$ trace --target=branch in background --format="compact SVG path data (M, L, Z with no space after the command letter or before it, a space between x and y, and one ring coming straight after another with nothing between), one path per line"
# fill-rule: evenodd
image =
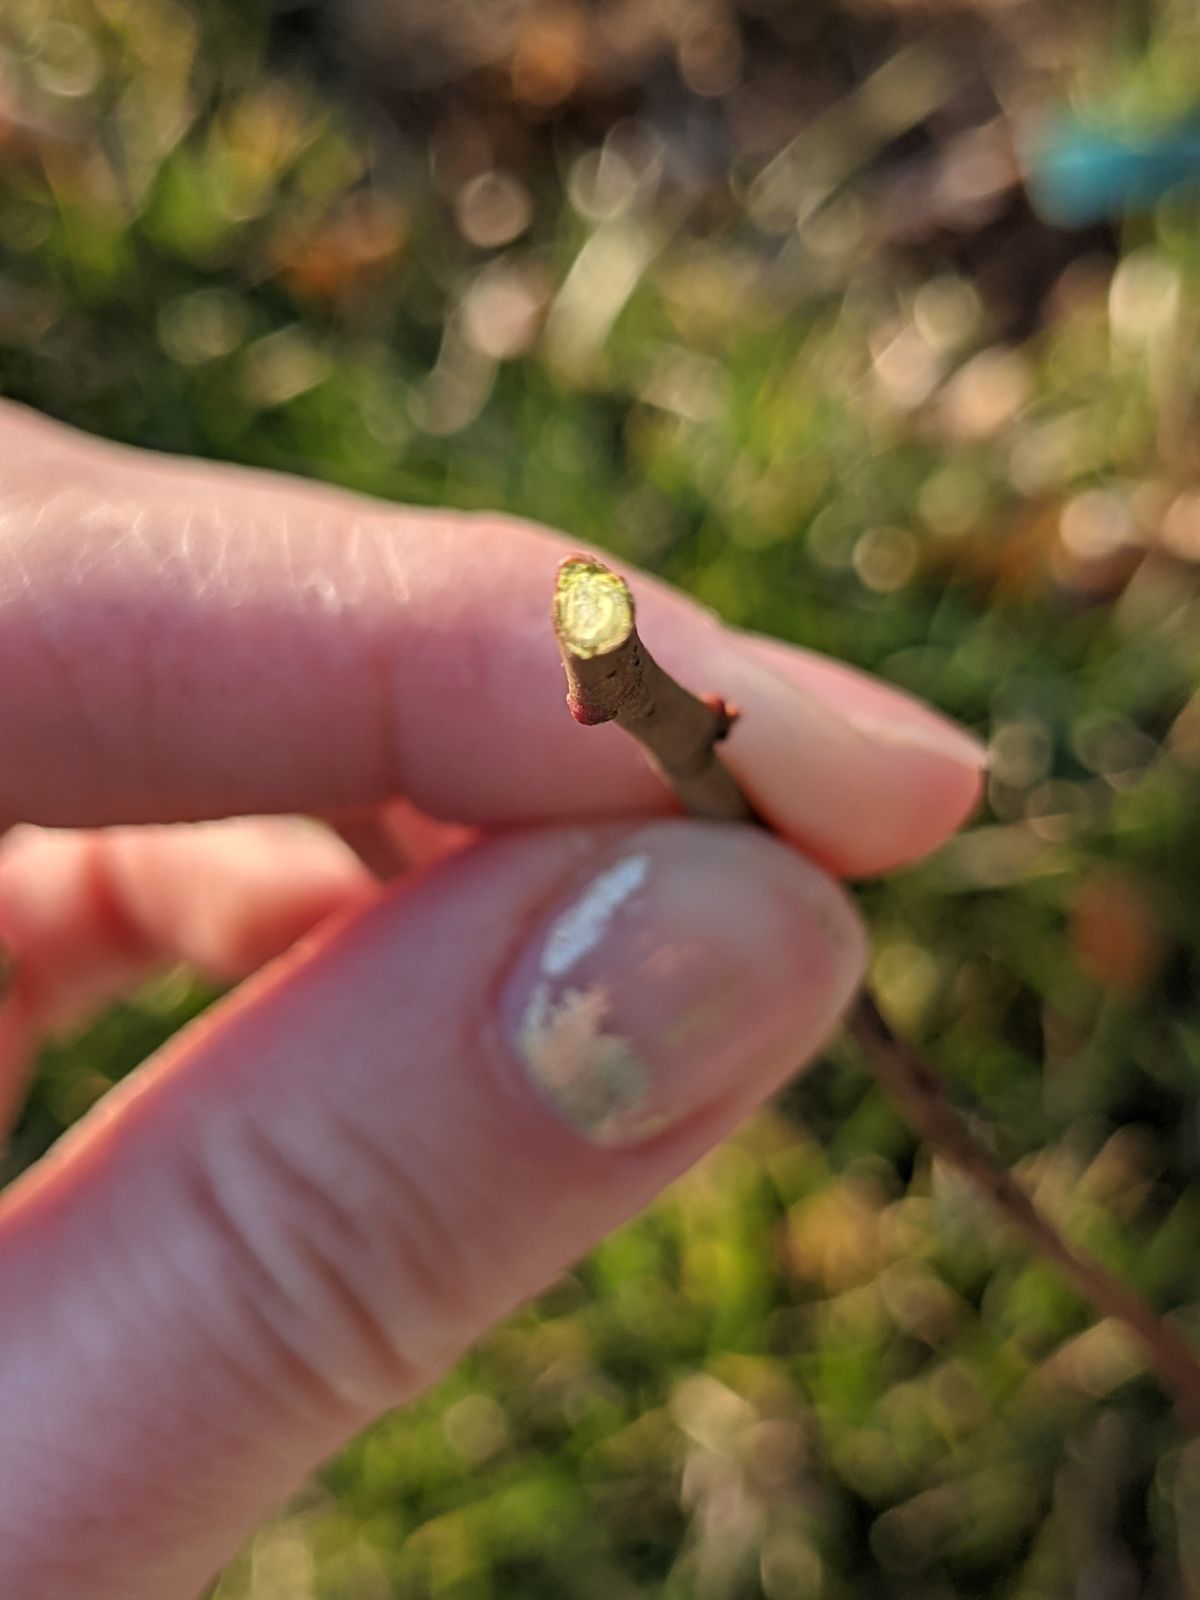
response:
M627 584L599 560L574 556L560 565L553 603L553 628L568 677L568 706L577 721L589 725L613 720L639 742L650 761L689 813L704 819L762 823L719 756L717 745L727 735L736 714L717 698L698 699L670 677L650 656L637 633L633 600ZM1188 1343L1177 1335L1135 1291L1114 1277L1096 1260L1069 1243L1008 1171L996 1161L949 1100L940 1075L910 1044L896 1035L865 989L853 1004L845 1022L871 1070L914 1134L977 1185L1038 1254L1052 1262L1100 1314L1117 1319L1137 1337L1164 1386L1171 1391L1190 1429L1200 1432L1200 1361Z

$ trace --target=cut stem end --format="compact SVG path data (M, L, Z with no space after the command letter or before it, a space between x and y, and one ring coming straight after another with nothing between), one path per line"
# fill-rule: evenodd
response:
M554 628L562 647L578 659L590 660L618 649L631 638L634 627L634 605L629 587L622 578L594 559L573 556L561 563L556 582L553 605Z

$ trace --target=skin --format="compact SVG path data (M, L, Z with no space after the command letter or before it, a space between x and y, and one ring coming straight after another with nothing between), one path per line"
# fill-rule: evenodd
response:
M727 759L778 837L681 821L636 751L615 729L579 730L568 716L546 608L565 539L509 519L402 510L297 481L115 448L10 406L0 412L0 929L13 969L0 1015L0 1114L15 1116L37 1044L172 962L242 983L114 1093L0 1200L0 1593L110 1600L170 1600L195 1594L273 1506L354 1432L433 1382L478 1335L651 1199L819 1048L855 990L865 942L838 878L890 870L931 850L968 814L979 792L979 747L932 712L838 664L729 630L653 579L634 577L642 634L681 682L728 696L743 712ZM651 890L622 913L621 938L669 951L678 932L708 991L753 956L753 1027L698 1039L682 1073L661 1075L646 1133L611 1147L587 1139L530 1086L501 999L538 958L538 929L604 868L634 850L651 862ZM653 1059L661 997L635 970L624 1025ZM586 958L604 978L606 946Z

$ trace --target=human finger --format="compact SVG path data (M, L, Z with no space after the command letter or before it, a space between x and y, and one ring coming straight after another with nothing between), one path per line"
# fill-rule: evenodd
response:
M412 868L427 865L459 850L477 838L479 830L463 824L443 822L424 813L402 797L373 807L344 810L331 814L328 819L339 836L379 880L387 881Z
M372 806L399 794L441 819L479 826L663 810L671 805L654 777L616 729L580 730L564 714L562 676L546 618L556 565L571 543L523 522L434 511L405 511L294 479L108 447L23 415L17 425L23 443L0 467L0 681L16 688L0 697L0 744L9 758L0 781L0 819L81 825ZM885 738L824 685L798 688L697 605L645 576L634 579L646 642L680 681L738 703L743 715L727 745L728 762L773 825L839 872L878 872L928 851L969 811L979 788L980 748L943 721L941 739L930 738L930 712L897 699Z
M0 1212L0 1298L8 1309L0 1352L0 1591L74 1600L85 1572L90 1600L181 1600L195 1591L279 1497L354 1430L432 1382L485 1329L645 1203L821 1045L860 979L864 943L854 912L835 882L760 831L680 821L531 830L480 843L422 873L307 943L191 1026L9 1193Z
M854 731L875 762L888 749L897 770L906 775L887 796L888 814L879 829L878 794L873 818L868 812L868 784L846 785L840 796L847 804L835 836L816 829L809 835L813 853L848 876L867 875L912 861L935 847L968 818L980 800L987 757L984 745L927 704L872 675L823 654L742 630L737 639L753 661L815 706L826 707ZM766 765L775 811L784 803L778 792L781 777ZM799 783L802 752L797 748L791 780ZM913 759L922 749L934 760Z
M327 829L303 818L268 818L163 827L82 832L19 826L0 841L0 942L5 970L0 1008L0 1129L19 1095L32 1054L43 1037L80 1024L97 1009L165 967L182 963L211 978L228 982L256 969L325 918L374 892L373 879L350 851Z

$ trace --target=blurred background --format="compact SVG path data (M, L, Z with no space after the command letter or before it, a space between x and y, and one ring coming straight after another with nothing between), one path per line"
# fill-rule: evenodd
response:
M1200 1339L1200 82L1200 14L1189 0L5 0L0 12L0 389L93 432L147 446L289 469L396 499L525 513L662 573L733 620L832 652L931 699L991 741L987 808L936 860L865 891L882 1003L930 1052L1058 1222ZM826 1061L471 1358L416 1410L375 1427L257 1537L215 1591L220 1600L845 1600L870 1597L1122 1600L1200 1596L1200 1459L1134 1349L1008 1238L976 1197L911 1140L847 1046ZM49 1052L3 1170L10 1177L209 995L177 974Z

